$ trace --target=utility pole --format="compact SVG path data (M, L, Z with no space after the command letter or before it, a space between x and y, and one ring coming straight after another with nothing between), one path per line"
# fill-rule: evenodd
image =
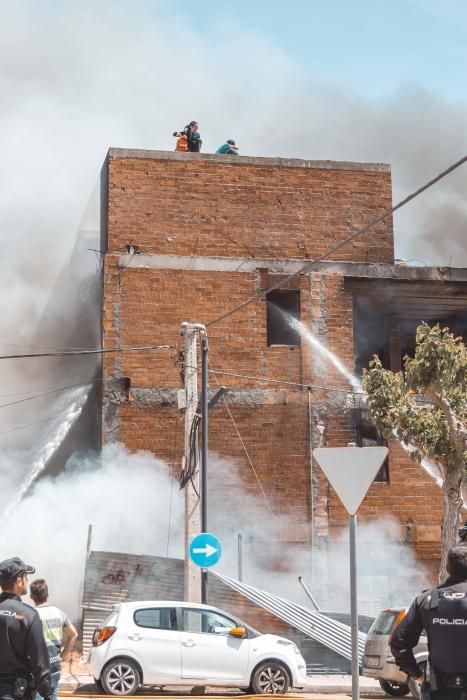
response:
M185 601L206 603L208 591L207 570L201 569L192 562L188 552L192 540L201 533L208 532L208 412L228 392L227 387L221 385L209 402L208 395L208 340L205 325L185 322L181 324L184 337L184 390L181 390L182 400L179 404L180 408L185 408L185 453L182 468L182 485L185 489ZM200 400L198 402L197 375L198 371L197 358L197 340L199 336L202 354L202 388ZM199 458L198 443L198 428L201 421L201 462Z
M193 422L197 411L198 403L197 374L197 338L200 330L205 328L199 324L189 323L184 322L181 327L184 335L184 377L186 405L185 410L185 446L184 467L186 471L192 448L195 453L192 457L195 461L196 468L185 486L185 544L184 595L186 602L201 603L201 570L193 564L187 553L191 540L201 532L200 505L200 490L199 467L198 445L191 444Z

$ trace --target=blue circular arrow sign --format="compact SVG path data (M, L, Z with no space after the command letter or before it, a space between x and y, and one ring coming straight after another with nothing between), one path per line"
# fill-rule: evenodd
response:
M191 540L189 551L189 555L192 562L196 565L202 568L208 568L217 564L221 557L222 553L222 547L221 543L217 537L210 533L201 533Z

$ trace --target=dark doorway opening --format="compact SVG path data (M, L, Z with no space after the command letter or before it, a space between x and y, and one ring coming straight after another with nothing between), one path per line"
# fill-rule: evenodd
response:
M291 319L300 320L300 292L292 290L277 290L269 293L266 297L267 305L267 345L285 345L300 346L300 335L297 329L290 322Z

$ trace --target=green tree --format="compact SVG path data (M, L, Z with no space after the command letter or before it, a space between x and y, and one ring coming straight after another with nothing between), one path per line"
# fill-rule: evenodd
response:
M411 456L419 462L424 458L434 461L438 466L443 478L443 516L442 521L440 581L446 577L446 558L448 549L456 543L460 512L462 505L462 481L466 475L467 457L467 349L461 338L455 336L447 329L422 323L417 329L415 354L413 358L405 356L403 371L397 373L384 369L376 355L364 372L363 386L368 395L368 413L373 424L386 437L396 434L397 438L413 448Z

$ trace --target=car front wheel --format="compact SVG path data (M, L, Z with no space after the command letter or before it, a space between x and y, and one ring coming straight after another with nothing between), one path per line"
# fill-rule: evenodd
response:
M134 695L140 686L141 680L139 669L133 661L124 658L111 661L105 668L101 676L101 680L103 689L107 694L118 696Z
M395 697L402 697L406 695L410 692L409 686L406 684L393 681L384 680L380 680L380 685L383 691L388 695Z
M260 665L254 672L251 681L251 686L255 694L285 694L289 687L290 683L288 671L280 662L272 661L268 661Z

